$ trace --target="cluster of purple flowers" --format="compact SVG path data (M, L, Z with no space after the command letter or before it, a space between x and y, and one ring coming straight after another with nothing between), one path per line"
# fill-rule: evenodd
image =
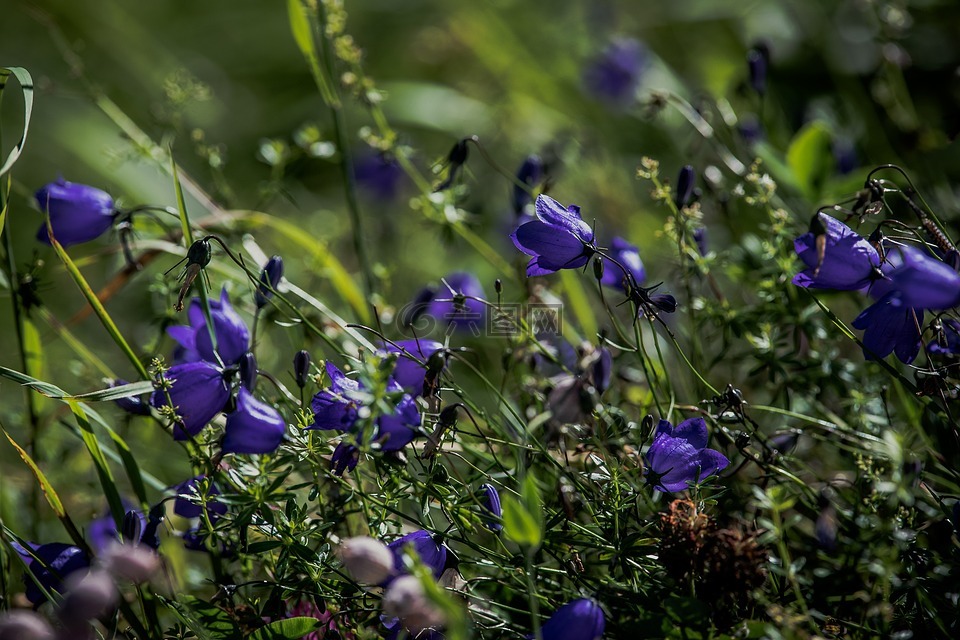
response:
M793 283L800 287L864 292L875 301L853 321L853 326L863 331L863 350L866 360L881 359L893 352L903 363L911 363L919 353L923 340L925 311L939 312L952 309L960 303L960 274L942 258L935 257L921 249L906 245L892 245L880 237L874 242L861 236L841 221L819 212L814 218L809 232L795 239L795 251L807 267L793 277ZM932 353L953 353L949 336L939 341L931 341L928 351ZM942 325L954 329L948 318Z

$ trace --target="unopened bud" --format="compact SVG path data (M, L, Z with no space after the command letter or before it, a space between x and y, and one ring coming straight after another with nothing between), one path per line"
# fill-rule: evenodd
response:
M260 284L255 293L255 301L258 309L264 307L272 296L280 281L283 276L284 270L283 259L276 255L271 257L262 270L260 276Z
M306 385L310 370L311 361L311 357L309 352L305 350L301 350L294 356L294 374L296 383L302 390Z
M30 611L22 610L15 610L0 614L0 640L54 640L55 636L52 628L41 616Z
M396 579L387 590L383 599L383 611L387 615L399 618L406 629L415 635L425 629L443 626L445 620L441 611L427 598L422 585L417 577L408 575Z
M374 585L383 582L394 572L394 560L393 555L384 543L369 537L355 537L344 540L339 548L339 556L345 567L352 577L359 583Z
M604 273L604 264L602 259L598 256L593 259L593 268L595 277L598 281L602 280Z
M239 366L240 381L243 387L251 392L255 389L257 378L258 368L256 359L252 352L246 352L240 359L238 364Z
M112 611L118 600L118 592L109 574L101 570L92 570L70 586L58 612L61 619L69 626L83 622L104 617Z
M115 543L111 545L98 557L103 568L116 579L139 584L147 582L160 570L161 564L159 555L154 551L145 545Z
M686 165L681 170L678 177L674 195L674 201L677 208L680 209L690 204L696 180L696 175L695 171L691 165Z

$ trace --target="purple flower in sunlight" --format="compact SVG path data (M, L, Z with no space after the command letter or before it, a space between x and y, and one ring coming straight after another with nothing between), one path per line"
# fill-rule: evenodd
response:
M873 245L842 222L826 214L820 213L812 221L810 231L795 240L795 251L807 268L794 276L793 283L804 288L817 288L843 290L859 290L882 277L880 270L880 257Z
M932 310L943 310L952 308L960 304L960 275L951 267L920 249L908 246L897 246L887 252L887 261L883 270L886 278L875 283L869 292L874 298L882 298L892 291L898 294L903 305L919 309Z
M647 52L641 43L635 39L621 38L612 41L603 52L589 63L584 70L583 79L584 85L588 93L598 99L616 106L627 106L632 103L635 97L647 59Z
M152 395L150 400L151 406L158 408L172 405L180 419L174 423L173 434L175 440L186 440L200 432L215 416L223 410L230 397L230 389L224 378L224 370L208 362L200 361L175 365L165 373L165 378L172 383L167 391L158 388Z
M864 330L863 343L863 352L866 360L883 359L893 351L902 362L909 364L916 358L921 345L921 337L920 328L923 324L924 312L922 308L912 308L906 305L897 291L891 291L880 300L861 313L852 323L855 328Z
M519 216L524 213L527 206L533 199L530 192L541 180L543 173L543 162L539 155L531 154L525 158L516 174L516 180L527 187L526 188L518 184L513 184L511 200L514 213Z
M265 307L283 276L284 268L284 264L281 256L273 255L264 266L260 275L260 283L255 292L255 303L258 309ZM215 326L217 326L216 319Z
M653 485L656 490L663 492L681 491L688 488L689 483L695 483L719 472L729 465L729 460L718 451L706 448L708 437L707 425L702 418L689 418L675 427L668 420L660 420L653 441L646 454L647 464L647 483Z
M314 414L312 429L344 431L350 430L358 419L357 407L360 401L360 382L348 377L333 363L326 362L326 371L331 382L330 386L317 393L312 400L311 407Z
M476 335L479 331L479 327L482 326L486 311L486 305L480 301L485 299L485 293L479 280L472 274L464 272L455 272L444 277L429 303L425 312L439 321L445 321L450 329L461 330L472 329Z
M519 250L533 257L527 265L527 276L538 276L553 273L561 269L576 269L584 266L595 252L594 237L593 230L581 219L579 206L571 205L566 208L549 196L539 195L535 203L537 219L519 226L510 237Z
M210 299L210 310L217 342L217 350L225 365L236 364L249 349L250 335L247 326L231 305L225 288L219 300ZM174 357L177 363L189 362L202 360L213 363L217 362L200 299L195 297L191 302L188 311L189 325L172 326L167 329L168 335L178 342L180 346Z
M497 532L502 531L503 525L499 522L502 515L502 510L500 497L497 489L490 484L483 484L480 488L482 492L481 499L481 504L486 512L493 517L488 516L484 517L484 523L486 527L492 531Z
M27 570L32 576L24 574L24 580L26 587L25 596L37 608L48 599L43 591L63 593L64 580L71 574L88 569L90 565L90 558L78 547L63 543L51 543L40 545L28 542L26 548L15 542L11 544L27 566Z
M354 166L354 173L357 183L367 192L378 200L385 201L393 200L399 193L404 182L405 174L402 168L395 158L383 153L369 153L356 160Z
M410 544L422 563L431 569L435 578L439 579L447 565L448 555L448 549L439 536L424 530L418 530L395 540L387 545L394 557L394 574L379 586L387 586L398 576L408 574L403 559L403 552Z
M541 628L541 634L542 640L599 640L603 635L605 627L605 617L600 605L594 600L587 597L569 602L556 611Z
M946 318L941 321L941 328L935 340L931 340L927 345L927 352L931 354L950 357L954 357L960 354L960 322L952 318Z
M393 380L409 393L416 396L422 393L423 385L427 370L427 363L433 354L443 349L443 345L437 341L422 339L413 339L411 340L403 340L384 344L381 354L394 353L399 354L392 376Z
M49 214L54 236L59 243L65 247L93 240L107 231L112 225L117 213L112 197L101 189L78 183L72 183L61 179L41 187L36 193L36 199L41 212ZM46 244L51 244L45 222L38 231L36 239Z
M227 506L215 498L221 493L212 481L206 481L206 476L202 474L189 479L174 487L176 497L173 510L175 514L187 519L198 518L206 512L211 521L215 522L219 517L226 514Z
M638 248L620 237L616 236L612 239L609 255L626 268L636 284L641 284L646 278L645 269L640 257ZM604 261L604 268L601 284L621 291L626 291L624 284L625 274L623 269L609 261Z
M225 453L263 454L275 451L285 436L286 424L279 412L269 405L259 400L244 388L240 388L237 397L236 409L227 416L222 448Z

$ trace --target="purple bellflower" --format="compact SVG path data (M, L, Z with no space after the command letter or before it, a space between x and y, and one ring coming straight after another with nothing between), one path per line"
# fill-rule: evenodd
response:
M364 155L354 162L354 175L358 184L368 193L378 200L386 202L396 198L404 184L405 172L395 158L382 153L370 153Z
M620 237L615 236L611 241L610 256L626 268L634 280L638 285L644 282L646 277L645 269L640 257L638 248ZM623 269L609 261L605 261L601 284L626 293L627 289L624 285L625 274Z
M61 245L65 247L93 240L107 231L113 224L117 214L113 198L102 190L84 184L72 183L61 179L41 187L36 193L36 200L41 211L49 214L54 236ZM51 244L45 222L38 231L37 238L41 243Z
M62 593L64 589L64 581L71 574L88 569L90 565L90 557L78 547L64 543L51 543L40 545L26 542L28 549L17 543L13 543L14 548L23 560L30 575L24 574L24 581L26 586L25 595L35 608L46 602L47 598L43 591Z
M668 420L660 420L654 436L654 440L646 455L648 468L647 481L657 490L663 492L672 492L686 490L689 484L698 482L721 471L729 465L729 460L718 451L706 448L708 437L707 425L702 418L689 418L675 427Z
M284 439L287 425L277 410L254 397L246 388L241 387L237 393L236 410L227 415L224 437L222 443L222 450L227 453L254 454L271 452L276 450Z
M187 519L199 518L206 512L211 521L215 521L227 513L227 506L215 498L221 494L215 483L206 481L206 476L202 474L182 482L173 489L176 495L173 510L175 514Z
M217 343L217 352L225 365L236 364L249 349L250 335L247 326L231 305L225 288L219 300L210 299L210 307ZM189 325L180 325L169 327L166 333L180 344L174 358L176 363L190 362L201 360L213 363L217 362L200 300L196 297L191 301L188 311Z
M904 303L900 292L892 291L860 314L852 323L855 328L864 330L863 343L863 352L866 360L883 359L893 351L902 362L909 364L916 358L921 346L921 337L920 328L923 324L924 312L922 308L911 308Z
M527 265L527 277L551 274L561 269L576 269L584 266L596 251L593 229L581 219L579 206L571 205L566 208L549 196L539 195L535 203L537 220L520 225L510 237L519 250L533 257Z
M203 361L176 364L165 373L165 377L171 384L168 390L157 389L150 398L151 405L158 409L169 404L175 409L179 418L174 424L173 433L174 440L187 440L196 435L215 417L223 411L230 398L230 387L225 379L224 370L213 364Z
M960 275L952 267L917 248L908 246L898 246L888 251L886 256L887 262L883 269L886 279L876 282L869 293L876 298L882 298L890 291L897 292L904 306L928 310L943 310L952 308L960 304Z
M403 340L384 344L381 355L392 353L399 354L392 376L393 380L409 393L415 396L421 394L427 370L427 363L433 354L443 349L443 344L437 341L422 339L414 339L410 340Z
M484 523L487 528L494 532L498 532L502 530L503 526L500 521L502 514L502 509L500 497L496 488L490 484L483 484L480 488L482 493L481 498L481 504L486 514L484 518Z
M91 546L98 555L112 544L121 540L121 533L118 529L111 513L107 511L104 515L93 520L87 528L87 532L90 539ZM139 530L143 530L147 524L146 515L140 510L134 508L124 499L125 517L129 516L139 521ZM136 541L139 542L139 536Z
M435 578L439 579L447 566L448 556L448 548L441 540L440 536L435 535L425 530L418 530L395 540L387 545L394 557L394 574L378 586L387 586L398 577L408 573L403 560L403 552L410 544L422 563L430 568Z
M541 634L542 640L601 640L605 627L605 617L600 605L594 600L587 597L569 602L556 611L541 628Z
M795 251L807 268L794 276L793 283L801 287L843 290L860 290L882 277L879 254L872 244L840 221L820 212L813 220L810 231L795 240Z
M272 296L283 276L284 268L283 259L279 256L273 255L264 266L260 275L260 283L255 292L255 303L258 309L263 308Z
M485 293L479 280L472 274L464 272L454 272L443 278L439 287L426 309L426 313L440 321L445 321L449 327L458 330L465 330L473 327L475 334L482 325L486 310L486 306L480 300L485 300Z
M585 89L592 96L613 106L629 106L635 99L647 58L647 52L638 40L625 38L612 41L603 52L589 63L584 70L583 79Z

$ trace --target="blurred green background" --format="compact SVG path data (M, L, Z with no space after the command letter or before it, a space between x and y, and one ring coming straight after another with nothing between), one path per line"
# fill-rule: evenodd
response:
M756 152L781 161L796 132L815 118L826 124L833 140L853 145L855 168L845 175L834 165L814 192L783 191L789 203L804 215L857 189L870 166L893 161L907 167L945 219L954 218L960 181L960 155L955 142L960 122L960 4L952 0L871 1L765 0L746 2L679 0L642 2L376 0L347 2L347 31L364 53L364 67L385 97L384 111L418 167L428 173L458 138L478 134L490 156L512 173L529 152L558 156L551 194L565 203L576 202L607 236L617 233L638 244L653 281L670 280L672 250L655 233L666 215L649 199L649 184L634 178L641 156L657 157L667 177L689 162L701 171L715 161L712 147L674 110L645 107L650 90L664 88L683 96L713 124L718 138L744 160ZM53 253L33 240L41 219L29 202L34 190L59 176L103 188L127 204L176 204L162 152L149 159L129 142L129 131L140 129L161 146L170 144L185 173L225 210L260 210L284 218L322 241L355 274L341 177L329 143L333 138L330 116L291 34L285 3L232 0L127 2L84 0L37 2L6 0L0 10L0 63L26 67L36 79L36 104L26 151L14 170L14 194L5 232L13 235L19 269L36 268L40 300L63 321L84 305ZM425 283L455 270L474 270L491 295L496 271L469 247L409 206L414 187L404 180L400 194L387 201L361 189L361 211L376 270L382 312L401 307ZM510 261L520 263L506 236L513 222L509 182L473 151L458 204L472 228ZM175 321L163 295L161 274L176 258L165 256L129 281L107 306L138 350L158 345L169 355L170 341L158 342L163 325ZM636 38L648 48L637 107L614 107L584 91L583 71L615 37ZM54 483L74 482L70 496L92 515L103 508L85 454L51 424L46 429L43 457ZM337 295L316 258L277 233L248 226L266 252L284 255L288 277L351 319L357 319ZM43 347L42 377L76 393L101 387L100 373L79 362L47 323L37 321ZM160 454L171 446L159 429L127 438L162 483L178 482L188 472L185 462ZM10 526L26 525L31 516L19 508L31 480L5 446L0 448L4 517ZM95 289L103 285L123 264L112 236L74 249ZM132 375L128 365L93 318L68 327L119 375ZM704 204L705 222L716 246L737 241L753 224L716 204ZM271 331L262 365L283 372L304 335L295 328ZM769 92L762 101L747 88L746 52L761 41L770 48ZM18 437L24 436L23 395L12 382L0 382L2 424ZM360 134L372 122L364 106L348 99L345 114L355 156L369 154ZM10 311L0 313L2 365L20 369ZM21 123L17 92L10 90L3 103L4 155ZM752 149L738 129L755 118L761 122L764 142ZM195 220L206 214L203 203L192 197L188 203Z

